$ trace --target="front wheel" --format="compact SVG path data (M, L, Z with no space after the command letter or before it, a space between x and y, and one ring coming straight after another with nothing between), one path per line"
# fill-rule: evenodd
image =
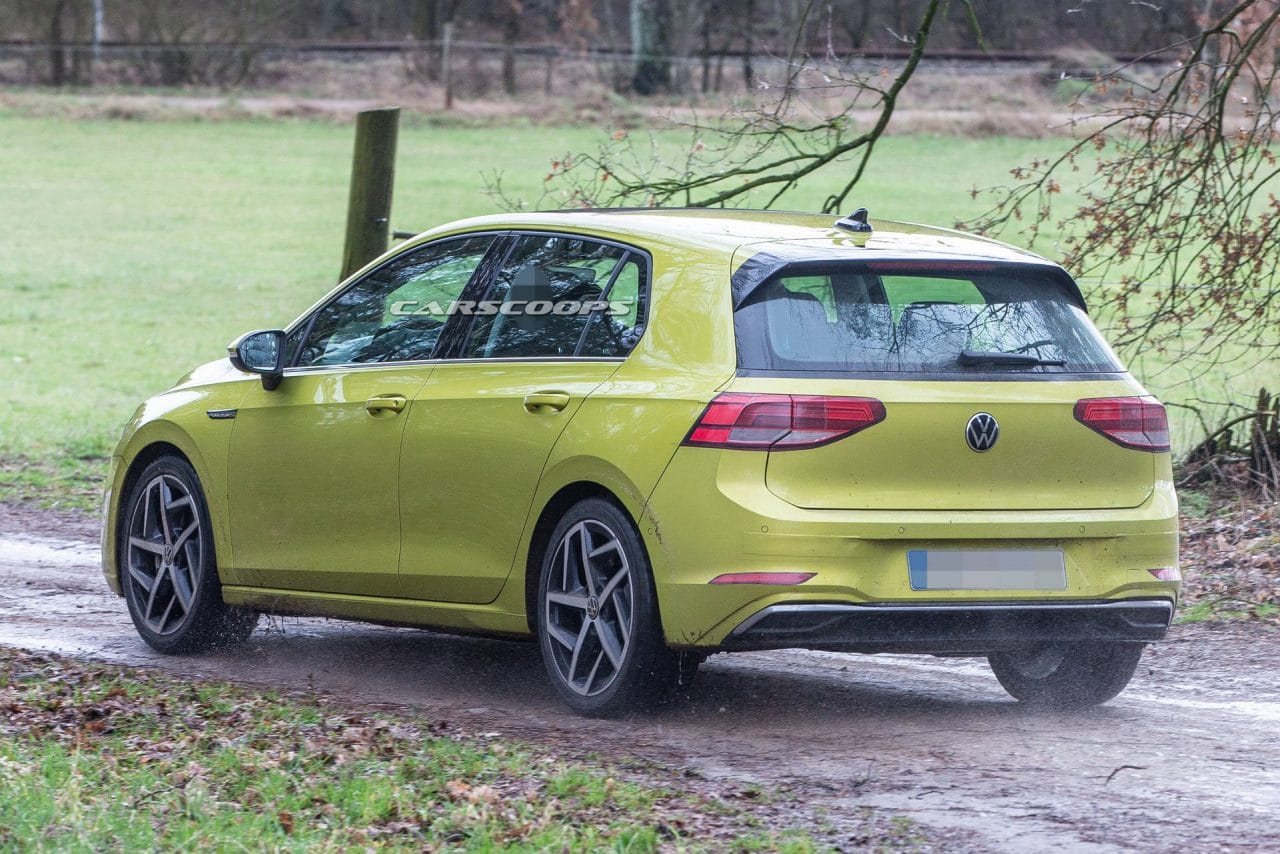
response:
M1141 643L1093 643L1049 644L1026 649L991 654L988 659L995 676L1006 691L1019 701L1030 706L1061 709L1080 708L1102 704L1118 695L1129 682L1136 669L1145 645Z
M680 678L679 658L664 643L650 567L639 537L629 519L615 505L594 497L575 504L556 525L542 559L537 602L537 635L546 670L558 694L576 711L589 716L608 717L647 707L668 698Z
M150 647L162 653L188 653L241 642L251 634L258 620L257 613L226 605L222 600L207 506L196 472L184 459L169 456L158 459L145 468L127 495L119 549L119 566L128 610L139 634Z

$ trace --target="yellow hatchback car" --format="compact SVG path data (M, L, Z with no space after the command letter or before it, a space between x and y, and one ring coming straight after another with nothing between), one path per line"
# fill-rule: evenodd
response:
M537 639L554 690L579 713L619 714L670 695L710 652L788 648L987 657L1000 683L1021 702L1061 706L1103 703L1126 686L1146 643L1164 637L1179 595L1176 512L1165 411L1119 363L1089 319L1078 287L1062 268L1017 248L945 230L851 217L713 210L619 210L490 216L448 224L405 243L345 281L285 329L254 332L138 409L115 452L105 505L103 567L145 641L160 652L191 652L247 638L260 612L311 615Z

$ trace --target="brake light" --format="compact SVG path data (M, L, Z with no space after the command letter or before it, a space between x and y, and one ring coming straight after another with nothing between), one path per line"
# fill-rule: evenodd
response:
M1123 447L1153 452L1166 452L1170 450L1169 428L1165 408L1153 397L1084 398L1075 404L1074 417L1083 424Z
M949 260L937 261L897 260L867 261L863 266L869 273L886 274L925 275L931 273L945 274L950 273L979 272L989 272L998 268L995 262Z
M710 402L684 441L685 445L706 447L761 450L791 450L817 447L845 437L885 420L885 408L878 399L859 397L813 396L767 394L722 393Z

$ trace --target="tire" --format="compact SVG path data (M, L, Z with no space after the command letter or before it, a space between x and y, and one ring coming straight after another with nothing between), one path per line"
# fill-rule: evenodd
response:
M988 661L997 679L1005 690L1020 702L1030 706L1055 709L1082 708L1102 704L1117 696L1129 682L1140 660L1145 644L1100 642L1050 645L989 655Z
M118 564L129 613L140 636L152 649L165 654L187 654L237 644L247 639L257 624L258 613L226 605L222 599L207 503L197 475L186 459L165 455L149 464L135 481L124 502L118 547Z
M709 654L688 648L677 652L677 688L686 689L693 685L700 666L707 658Z
M595 717L611 717L647 709L668 700L680 680L679 656L665 646L650 565L636 530L627 516L611 502L592 497L572 506L555 526L542 557L538 588L536 625L541 655L549 678L558 695L579 714Z

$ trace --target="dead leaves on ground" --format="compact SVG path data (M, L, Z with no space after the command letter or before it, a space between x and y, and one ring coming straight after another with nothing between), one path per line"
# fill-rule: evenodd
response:
M661 839L732 840L765 826L750 812L729 807L724 794L691 785L682 791L636 770L626 783L608 768L504 739L497 733L464 733L446 721L426 719L405 710L391 712L343 705L314 694L281 697L239 685L192 682L162 674L0 648L0 748L29 760L17 763L0 754L0 789L32 771L42 750L60 745L85 773L84 796L123 811L147 816L161 840L169 825L247 813L264 818L276 832L301 844L341 841L342 847L400 845L417 849L464 847L476 839L503 846L592 847L644 827ZM362 780L379 793L377 810L366 815L342 797L340 786L360 786Z
M1230 610L1239 610L1258 616L1257 605L1280 606L1280 506L1275 503L1220 500L1210 505L1203 518L1183 517L1181 521L1181 560L1184 578L1184 593L1189 605L1204 603L1220 604Z

